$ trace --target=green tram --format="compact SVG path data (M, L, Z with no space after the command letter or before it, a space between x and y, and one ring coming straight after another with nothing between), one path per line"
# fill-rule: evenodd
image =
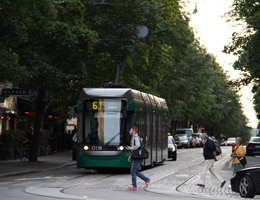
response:
M156 163L163 162L168 158L168 108L165 100L161 98L132 89L126 88L84 88L81 93L78 106L77 151L77 168L95 169L104 168L131 168L131 164L127 160L129 155L129 151L123 147L130 144L131 137L128 130L134 125L138 127L138 133L143 144L149 152L149 158L143 161L141 167L148 166L154 166Z

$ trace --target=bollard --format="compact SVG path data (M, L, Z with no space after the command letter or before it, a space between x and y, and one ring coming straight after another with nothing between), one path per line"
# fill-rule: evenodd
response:
M232 154L235 153L235 143L232 143Z

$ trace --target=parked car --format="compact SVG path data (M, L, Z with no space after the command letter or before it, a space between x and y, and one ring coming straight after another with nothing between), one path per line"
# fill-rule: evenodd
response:
M227 141L224 141L220 143L220 146L227 146Z
M186 134L188 138L190 145L189 143L189 147L193 147L194 149L195 145L196 147L195 140L192 135L193 135L193 129L189 128L184 128L182 129L177 129L176 131L176 135L182 134Z
M260 192L260 186L259 188L260 182L260 165L252 167L251 167L240 170L242 171L237 172L235 176L230 180L231 184L231 187L232 191L237 192L239 193L241 197L248 198L253 198L257 193L259 196Z
M182 148L183 147L188 148L190 147L190 143L188 139L188 136L185 134L178 134L174 136L174 138L178 148Z
M228 138L227 142L226 143L227 146L232 146L232 143L235 143L235 138L231 137L233 138Z
M247 156L260 155L260 137L251 137L250 141L249 142L246 147L246 154Z
M195 143L196 147L203 147L203 143L201 139L201 137L202 133L193 133L193 136L195 140Z
M172 160L176 161L177 159L177 144L176 146L175 141L173 137L172 136L168 136L168 158L172 158Z

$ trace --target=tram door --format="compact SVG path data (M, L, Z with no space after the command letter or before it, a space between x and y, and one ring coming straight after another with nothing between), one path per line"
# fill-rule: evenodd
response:
M162 133L161 127L162 125L162 120L161 115L158 115L158 133L157 137L158 135L157 141L158 145L157 143L157 161L160 162L162 161L162 144L163 142L161 137Z
M153 162L157 162L157 117L154 113L152 116L152 160Z
M145 133L146 137L145 144L147 150L149 151L149 158L145 160L145 165L151 165L152 157L151 159L152 155L152 144L151 140L152 142L151 131L151 116L148 112L146 115L146 120L145 118L146 122L145 124L146 128L145 127L146 135Z

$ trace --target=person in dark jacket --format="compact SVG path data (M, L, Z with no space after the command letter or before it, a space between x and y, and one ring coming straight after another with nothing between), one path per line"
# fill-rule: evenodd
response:
M31 126L27 134L27 139L30 141L32 141L33 136L34 132L34 128L32 127Z
M200 179L201 183L195 184L198 186L205 187L205 180L207 171L210 171L212 175L216 177L220 182L221 183L220 187L222 188L225 185L226 181L214 171L214 161L218 161L216 155L216 149L214 144L212 140L207 137L209 136L205 133L204 132L201 136L201 138L204 144L203 149L203 155L205 160L204 163L201 173Z

